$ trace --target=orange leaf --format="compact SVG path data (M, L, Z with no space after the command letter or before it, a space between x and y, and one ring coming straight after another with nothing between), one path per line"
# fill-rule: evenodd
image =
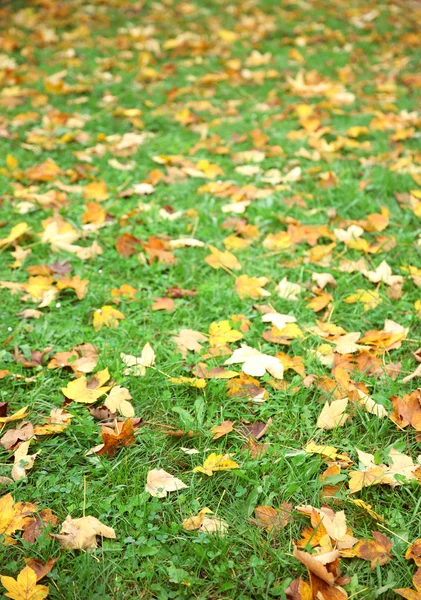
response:
M375 569L378 564L383 565L389 562L392 557L390 553L393 544L392 541L383 534L379 532L372 532L375 539L374 540L366 539L360 540L354 548L353 555L366 560L370 560L371 569Z

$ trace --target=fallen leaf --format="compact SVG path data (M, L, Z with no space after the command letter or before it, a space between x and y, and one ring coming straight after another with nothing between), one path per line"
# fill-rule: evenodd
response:
M200 352L203 349L201 344L207 341L207 337L201 333L201 332L189 329L182 329L177 336L175 336L171 339L175 342L184 359L187 355L188 351Z
M342 399L334 400L330 403L326 401L320 414L317 421L317 428L328 430L344 426L345 422L351 417L345 412L349 401L347 397Z
M220 425L216 425L211 429L211 433L214 434L212 439L214 440L219 439L219 438L224 436L233 431L233 427L234 423L233 421L222 421Z
M234 352L230 358L226 360L224 364L228 365L240 363L243 363L242 370L248 375L255 377L261 377L267 372L277 379L283 379L284 368L282 362L277 358L269 355L263 354L257 350L249 346L242 344L240 348L234 351Z
M242 300L246 297L250 297L254 299L258 299L261 297L266 297L272 294L263 288L269 281L269 279L265 277L250 277L246 275L241 275L236 279L235 284L235 288L237 293Z
M109 305L104 305L101 309L97 309L94 313L93 320L93 324L95 331L99 331L104 326L111 328L116 328L118 325L118 321L126 317L119 311L113 307Z
M75 380L68 383L66 387L61 389L61 390L65 397L76 402L90 404L95 402L110 389L110 386L103 385L110 379L108 368L105 369L100 371L88 380L84 375Z
M215 269L223 268L231 270L241 270L241 265L237 258L229 251L221 252L215 247L209 244L209 249L211 250L211 254L204 259L207 264Z
M28 566L26 566L18 575L16 580L11 577L5 576L1 576L1 583L7 591L5 595L13 600L41 600L49 595L49 586L37 585L37 576L34 570Z
M240 468L240 467L235 461L231 460L231 454L222 454L218 455L215 453L211 453L207 458L202 466L195 467L192 472L200 472L205 474L209 476L212 476L214 472L225 470L230 470Z
M132 405L129 401L132 397L128 389L121 386L114 386L104 401L104 405L113 413L117 412L126 417L132 417L136 414Z
M53 534L65 550L83 550L98 548L97 537L115 539L116 535L114 529L103 524L96 518L92 516L87 516L75 519L68 515L66 519L62 524L61 531L59 534Z
M206 507L201 509L197 515L186 519L182 522L183 529L188 531L197 530L207 533L214 533L220 535L224 535L226 532L229 526L227 522L217 516L212 514L212 511Z
M29 441L22 442L14 454L14 464L11 475L14 481L20 481L26 478L26 471L32 469L35 460L39 452L28 456L29 447L32 440L27 440Z
M160 469L154 469L148 472L146 486L145 488L148 493L155 497L161 498L166 497L169 492L178 491L178 490L188 488L182 481L164 470Z
M122 422L117 422L114 429L104 426L102 427L101 436L104 444L98 449L97 454L104 455L113 456L118 448L122 446L125 447L133 444L135 440L134 433L134 422L129 418Z
M370 565L371 569L375 569L377 565L383 565L389 562L392 557L390 553L393 545L392 541L383 534L374 530L373 533L374 540L366 539L359 541L353 549L353 555L366 560L370 560Z
M127 367L124 371L124 375L141 376L145 376L147 368L152 367L155 362L155 353L148 341L143 348L142 352L140 357L136 357L131 355L120 353L120 357L123 362Z

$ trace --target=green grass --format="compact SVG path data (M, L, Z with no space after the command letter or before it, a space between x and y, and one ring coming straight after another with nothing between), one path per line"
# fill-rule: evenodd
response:
M286 598L285 589L306 570L291 554L308 520L294 511L290 523L274 536L251 522L257 505L280 507L281 503L321 505L323 459L303 451L310 440L335 446L357 462L356 448L386 457L391 446L416 458L421 450L412 427L400 432L389 418L381 420L355 407L351 422L330 431L317 430L316 423L325 398L319 389L305 387L300 376L288 370L286 390L275 390L262 378L270 398L261 405L227 395L225 380L209 380L204 390L170 384L167 377L191 376L191 369L204 358L190 351L184 360L171 339L184 327L207 333L211 323L242 313L252 324L242 341L271 355L279 351L303 358L307 375L330 376L313 352L322 341L309 333L285 347L267 342L261 336L267 328L255 306L269 301L278 312L293 314L304 331L324 315L307 308L313 272L332 272L337 281L330 321L350 332L382 329L387 317L409 328L408 340L384 357L385 363L402 361L402 370L396 381L354 372L351 379L365 383L374 399L391 411L390 397L415 390L417 379L402 385L401 379L417 367L411 352L419 347L420 319L413 305L421 293L401 267L420 264L420 217L401 207L394 196L420 188L410 174L420 172L419 117L413 119L415 135L396 144L389 139L395 129L380 131L369 127L373 116L419 109L419 88L404 85L403 75L417 72L421 49L403 36L416 30L417 16L404 4L377 3L378 18L359 29L351 18L371 11L365 3L293 2L145 2L107 0L88 3L10 3L0 10L0 130L6 129L0 161L0 239L18 223L26 220L32 232L18 243L33 250L18 269L11 269L13 245L0 248L1 280L26 283L30 266L68 261L74 274L90 281L87 295L79 301L72 290L63 290L37 321L21 319L16 313L38 305L1 288L0 361L11 374L1 380L1 400L9 402L9 415L28 403L30 421L37 423L65 401L60 389L74 378L70 371L23 367L13 359L14 344L27 352L53 346L52 354L85 342L94 343L100 353L96 371L108 367L113 381L130 389L137 416L143 418L134 444L109 457L84 454L101 441L99 426L83 404L68 404L73 423L58 436L39 437L29 452L41 451L26 480L2 486L1 495L11 492L15 500L50 508L60 519L93 515L116 530L116 540L105 540L92 552L65 552L46 531L33 545L21 540L14 546L0 546L1 574L16 577L26 558L59 559L46 579L52 599L257 599ZM273 190L267 198L254 200L243 215L261 234L247 250L234 251L247 275L269 277L270 299L238 298L231 274L206 265L207 248L177 248L175 265L145 264L136 256L121 258L114 243L125 231L145 241L151 236L194 237L223 251L223 239L233 231L221 226L230 215L220 209L233 200L196 192L207 180L188 176L157 185L152 196L119 198L118 192L144 180L153 169L166 170L152 159L157 155L181 155L188 161L208 160L225 171L215 179ZM385 518L384 529L350 501L346 475L333 510L344 510L354 537L363 538L378 529L393 539L393 560L371 571L368 560L341 559L348 595L360 599L397 597L392 588L410 587L415 565L403 559L408 544L421 536L419 484L368 487L356 494ZM272 254L261 245L266 235L286 229L278 217L334 229L342 220L359 221L382 206L390 210L390 224L382 234L396 238L394 249L364 257L373 269L383 260L406 279L400 300L390 300L385 283L377 286L382 303L365 313L361 304L347 304L343 300L358 289L377 289L361 274L338 271L339 259L365 256L338 243L329 266L305 262L306 242ZM20 215L16 185L30 186L24 170L51 157L67 173L57 178L64 183L86 186L90 180L105 180L110 196L101 204L114 219L80 243L100 242L104 254L86 262L65 251L54 252L37 237L53 210L39 207ZM306 140L291 140L286 134L301 128L294 108L299 104L313 104L323 127L330 127L322 139L331 143L354 125L368 125L371 148L342 149L315 162L294 156L303 147L312 152ZM283 189L238 173L232 154L254 148L249 133L257 128L270 137L267 146L281 146L284 155L269 155L259 165L264 172L275 167L284 174L300 164L303 177ZM329 81L339 82L339 68L350 72L344 88L356 95L354 104L334 106L323 94L304 98L292 93L287 81L301 70L318 72ZM115 158L135 164L132 171L118 171L107 164L114 154L93 155L91 165L73 154L93 147L104 136L144 131L155 133L134 154ZM243 449L244 438L236 431L213 442L211 428L223 421L274 421L263 440L269 450L256 459ZM93 311L111 302L111 289L126 283L138 289L137 301L122 300L118 308L126 317L116 329L93 330ZM226 537L184 531L181 522L207 506L230 524ZM164 499L152 498L144 489L148 470L162 468L182 479L189 487ZM190 156L189 152L201 139L198 127L181 125L175 117L190 102L209 102L190 109L228 151L222 155L207 147ZM125 376L120 353L139 355L148 340L156 351L156 370L149 369L145 377ZM207 476L191 472L212 452L233 454L241 469ZM152 301L172 286L197 290L197 295L176 300L176 312L151 311ZM88 84L88 92L60 95L44 91L44 79L64 69L68 85ZM69 192L69 205L58 212L80 232L86 203L81 194ZM274 287L285 276L307 288L296 303L279 298ZM61 137L76 130L54 120L53 110L88 118L73 140L66 142ZM226 62L235 59L249 71L277 71L257 82L244 78ZM142 130L114 112L116 107L141 109ZM273 55L269 64L256 67L243 65L253 50ZM193 438L176 439L166 436L159 424L196 432ZM0 476L10 476L14 453L0 449ZM315 167L336 173L337 185L321 188ZM184 33L193 33L184 46L170 50L164 43ZM158 210L169 205L184 216L173 221L161 218ZM150 203L151 210L120 220L141 202ZM236 31L237 41L222 43L218 30ZM44 25L57 33L55 42L43 43ZM403 157L411 157L408 168L396 171L390 169ZM5 166L7 153L19 161L14 173ZM145 80L142 59L159 75ZM228 78L205 84L202 76L228 74ZM301 65L288 56L297 47L305 60ZM54 188L54 183L36 183L40 194ZM388 94L378 87L391 80L397 87ZM228 356L206 360L209 367L221 365ZM294 195L306 199L306 208L289 202ZM128 36L126 27L147 28L136 36ZM34 111L34 119L18 125L21 116ZM11 58L17 67L6 70L1 61ZM196 448L200 454L186 455L180 448ZM338 219L329 221L328 210L335 208ZM103 104L104 94L116 97L113 103ZM190 208L197 209L197 218L185 217ZM168 94L178 88L181 94L168 101ZM77 26L89 28L72 38ZM296 45L297 36L306 40L306 46ZM359 183L369 178L369 184L361 191ZM373 232L363 237L373 243Z

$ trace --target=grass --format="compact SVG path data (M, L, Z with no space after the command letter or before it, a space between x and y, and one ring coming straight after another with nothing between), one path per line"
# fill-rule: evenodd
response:
M335 446L357 462L356 447L385 461L391 446L416 458L420 449L413 429L398 430L390 418L380 419L354 406L352 421L330 431L317 430L316 421L326 398L317 387L305 387L300 376L288 370L285 389L275 390L262 378L270 397L262 405L227 395L226 380L211 379L204 390L171 384L166 376L187 376L203 357L190 351L184 360L171 338L185 327L207 333L212 322L243 314L252 324L242 341L271 355L279 351L302 357L307 375L328 376L331 371L314 356L321 340L305 330L324 318L350 332L382 329L387 317L410 329L406 342L383 357L385 362L402 362L402 369L396 381L353 371L352 378L367 385L374 400L392 411L390 397L416 390L417 378L404 385L400 380L417 366L411 353L419 346L420 320L414 305L421 293L402 267L419 264L420 218L397 202L396 195L419 189L419 135L420 116L381 131L371 125L373 117L385 120L419 108L419 86L406 84L405 75L418 73L420 46L414 40L419 9L410 4L377 3L373 22L365 3L289 2L119 2L111 0L85 3L8 3L1 9L0 54L0 132L5 128L0 174L1 239L18 223L26 220L32 233L17 243L32 250L19 268L11 269L13 245L0 248L1 280L27 283L29 266L69 261L73 274L90 281L87 295L79 301L72 290L62 291L37 320L20 319L16 314L37 304L1 288L0 359L11 373L2 380L2 401L9 402L9 414L29 404L29 421L38 422L65 401L60 389L74 378L70 371L23 367L12 358L15 344L25 353L53 346L52 354L89 341L100 350L96 371L107 367L114 381L130 389L136 414L143 419L134 444L109 457L85 453L101 441L99 426L83 404L67 405L74 419L61 435L39 437L29 452L41 451L26 479L2 486L16 499L52 509L62 523L67 516L93 515L116 530L117 540L105 540L92 552L65 552L45 531L33 545L21 540L15 546L0 546L1 574L15 577L24 565L23 558L58 559L46 579L52 599L204 598L286 598L285 589L306 570L291 554L308 520L294 511L290 523L274 535L253 525L254 509L261 504L278 507L284 502L321 506L323 459L303 450L310 440ZM259 228L260 237L244 250L234 252L242 264L242 274L270 277L268 302L280 313L293 314L305 335L284 347L262 339L266 328L252 298L239 299L232 274L207 266L208 247L177 249L175 265L141 262L137 254L123 259L114 244L124 231L145 241L151 236L194 237L223 251L223 239L233 231L222 226L231 215L220 208L233 200L197 190L210 180L171 174L150 196L118 197L120 192L145 179L153 169L167 170L152 159L158 155L182 155L185 160L207 160L224 171L216 179L270 190L268 197L253 201L241 217ZM403 557L408 544L421 537L419 484L368 487L356 494L386 519L383 527L350 501L347 470L332 508L345 511L348 525L359 540L377 529L393 539L393 559L371 571L368 560L341 559L350 598L396 598L393 588L410 587L415 566ZM88 235L84 245L99 241L104 253L85 261L40 241L42 222L54 213L35 203L22 215L16 189L30 186L26 171L50 157L67 173L57 178L68 185L86 185L93 180L105 180L110 197L100 204L113 218L106 226ZM338 242L328 265L303 261L310 247L305 241L283 251L270 252L261 245L266 235L286 229L285 220L334 228L343 220L360 221L383 206L390 210L390 222L383 234L397 240L394 249L364 256L372 269L384 260L405 279L402 298L391 301L385 284L373 285L360 273L346 274L337 269L342 258L357 260L365 255ZM308 133L298 140L288 134L301 129L296 110L298 104L312 105L326 130L322 138L327 144L345 136L350 126L367 126L370 147L343 148L312 161L295 156L302 147L310 151ZM253 148L250 132L258 128L269 137L261 170L279 169L283 175L299 164L303 172L298 182L277 186L236 172L236 154ZM236 431L213 442L211 429L223 420L265 422L274 420L264 439L268 451L256 459L243 449L244 438ZM327 94L294 95L287 80L301 71L317 70L327 81L343 84L356 97L353 104L334 103ZM93 154L91 164L79 156L107 136L146 131L156 134L128 156ZM118 308L126 317L116 329L93 330L93 311L111 302L111 289L127 283L137 289L136 301L122 300ZM160 467L181 478L190 487L163 499L153 498L145 490L147 472ZM183 530L182 521L207 505L230 525L225 537ZM308 307L312 273L328 271L337 279L330 308L317 314ZM145 378L125 375L120 352L138 356L148 340L156 351L156 370L148 369ZM207 477L191 471L212 452L233 454L241 468ZM198 290L195 296L178 299L173 313L151 311L153 299L164 296L169 286ZM86 203L81 193L68 192L69 206L56 211L80 231ZM44 88L46 78L64 69L68 85L88 85L86 91L61 95ZM358 289L378 290L382 303L365 313L361 303L349 304L343 300ZM278 297L274 287L285 276L307 288L295 303ZM159 424L196 432L195 437L178 439L166 436ZM0 475L10 477L13 451L0 449ZM270 63L254 67L246 60L252 52L271 53ZM321 187L318 172L334 171L337 181L333 187ZM401 141L390 141L395 131L414 126L416 131ZM189 106L197 124L180 124L180 112ZM161 209L167 206L183 214L178 220L163 219ZM112 157L134 166L123 172L107 164ZM34 182L40 194L54 188L54 182ZM208 368L222 364L227 356L207 359ZM83 119L73 129L62 113ZM135 123L122 109L140 109ZM140 200L150 205L149 212L135 212ZM7 153L19 162L15 168L5 166ZM181 447L198 449L199 454L187 455ZM210 135L220 136L217 142L206 145ZM189 153L203 138L203 149ZM264 73L254 82L250 73ZM363 237L373 243L373 232ZM15 66L2 66L10 58Z

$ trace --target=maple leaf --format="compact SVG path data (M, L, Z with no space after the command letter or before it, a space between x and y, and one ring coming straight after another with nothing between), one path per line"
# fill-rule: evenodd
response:
M344 299L344 302L351 304L359 302L364 304L364 311L367 311L377 306L381 303L381 299L379 293L373 290L370 291L362 289L358 289L357 292L351 295Z
M30 439L35 435L34 430L32 423L25 421L18 425L16 429L12 429L8 431L4 434L0 440L0 444L6 449L10 449L14 447L18 442L22 441L26 441Z
M141 240L135 237L128 233L123 233L121 237L117 239L116 243L115 243L118 253L125 258L127 258L133 255L137 252L136 246L142 243Z
M128 389L118 385L113 387L104 402L104 406L106 406L112 413L119 412L122 416L127 417L132 417L136 414L132 405L129 401L132 397Z
M85 186L83 192L84 198L90 200L102 201L108 199L109 195L107 189L107 187L104 181L93 181Z
M93 324L95 331L99 331L104 326L111 328L116 328L118 325L118 321L126 317L119 311L113 307L109 305L104 305L101 309L97 309L94 313L93 320Z
M251 522L259 527L265 528L268 533L279 531L281 528L286 526L291 517L292 509L292 505L284 502L278 510L270 506L260 506L256 507L255 512L256 519Z
M405 555L405 559L408 560L414 560L415 564L419 567L421 566L421 539L416 539L407 549Z
M145 344L140 357L136 357L131 355L120 353L120 357L125 365L128 367L124 370L124 374L128 375L139 376L145 376L147 368L153 366L155 362L155 354L149 342Z
M110 386L103 386L110 379L108 368L107 368L96 373L89 381L84 375L75 380L68 383L66 387L61 389L61 390L65 397L76 402L90 404L95 402L110 389Z
M182 526L186 531L198 530L207 533L212 533L220 535L224 535L226 532L229 526L227 522L215 515L213 513L208 507L204 507L197 515L183 520Z
M392 548L392 541L383 534L374 530L373 533L374 540L366 539L360 540L354 548L352 553L353 555L366 560L370 560L370 565L371 569L375 569L377 565L383 565L389 562L392 558L390 552Z
M75 275L74 277L65 277L61 279L56 283L56 287L58 290L69 289L74 289L77 297L80 301L84 298L88 290L89 280L85 279L81 279L79 275Z
M222 346L228 343L234 342L239 340L244 337L242 333L232 328L228 320L221 321L212 323L209 328L209 344L212 346Z
M228 396L231 396L249 399L257 403L261 403L267 400L269 396L268 392L260 386L260 381L242 372L236 377L226 383Z
M17 449L14 454L14 464L11 475L14 481L18 481L22 480L26 478L26 471L31 469L37 456L39 452L28 456L29 447L32 440L27 440L29 441L22 442Z
M55 527L58 523L58 519L48 508L42 510L35 515L31 522L26 525L22 537L26 542L32 543L40 536L48 525Z
M253 348L243 343L240 348L234 351L234 352L230 358L226 360L224 364L229 365L243 362L242 371L248 375L256 377L261 377L267 372L277 379L282 379L283 377L284 368L282 363L278 358L264 354Z
M236 278L235 284L235 288L237 293L241 299L246 297L250 297L254 299L258 299L261 297L266 297L272 294L263 288L269 281L269 279L265 277L250 277L247 275L242 275Z
M187 355L188 351L200 352L202 349L201 343L206 342L208 338L200 332L194 330L188 329L182 329L176 337L175 335L172 339L177 345L184 359Z
M209 249L211 250L211 254L204 259L207 264L215 269L222 268L232 270L241 270L241 265L237 258L229 251L221 252L215 247L209 244Z
M348 403L348 398L342 398L344 399L333 400L330 404L327 400L317 420L317 428L328 430L344 425L349 418L349 415L345 413Z
M234 422L230 421L222 421L220 425L217 425L212 428L211 433L214 434L212 439L214 440L219 439L219 438L224 436L233 431L233 428Z
M6 246L10 245L15 242L29 231L29 225L25 222L21 222L13 227L9 233L6 237L0 240L0 246Z
M285 276L275 288L277 292L279 297L288 300L292 301L296 301L299 299L298 294L302 292L302 288L299 284L292 282L288 281L288 280Z
M92 516L87 516L75 519L68 515L62 525L60 534L52 534L60 543L62 547L68 550L76 549L81 550L93 549L98 547L97 536L115 539L116 535L114 529L103 524L96 518Z
M194 467L193 472L200 472L205 474L209 476L212 476L214 472L219 471L236 469L241 467L234 461L230 459L231 454L222 454L218 455L215 453L211 453L204 462L203 466Z
M169 492L178 491L189 487L179 479L162 469L154 469L149 471L147 475L146 491L153 496L160 498L166 497Z
M4 536L6 545L15 543L12 534L19 530L23 530L32 520L32 516L38 509L37 505L24 502L19 502L15 504L12 496L10 493L0 497L0 535Z
M18 575L16 580L11 577L5 576L0 576L1 583L6 590L5 596L14 600L41 600L49 595L49 587L47 586L37 584L37 576L34 570L28 566L26 566Z
M123 423L119 422L116 422L115 429L105 426L102 427L101 436L103 440L103 444L96 448L97 454L101 455L105 454L109 456L113 456L118 448L122 446L126 447L134 443L135 439L134 434L134 421L128 417Z
M418 465L414 464L412 458L392 448L389 453L389 465L375 463L373 454L363 452L356 449L362 468L358 471L351 471L349 475L350 479L349 484L350 493L354 493L361 490L364 487L381 484L386 484L395 487L399 485L403 485L404 481L409 481L416 478L415 471ZM419 456L418 462L421 461Z
M416 390L410 394L404 394L403 398L396 396L392 396L391 398L394 410L390 417L390 419L396 423L399 428L406 428L409 424L417 431L421 431L421 394L420 390Z
M61 174L61 170L59 166L55 163L53 159L49 158L47 160L39 164L33 166L26 171L26 176L30 179L34 181L39 181L43 182L48 181L53 181L57 176Z

